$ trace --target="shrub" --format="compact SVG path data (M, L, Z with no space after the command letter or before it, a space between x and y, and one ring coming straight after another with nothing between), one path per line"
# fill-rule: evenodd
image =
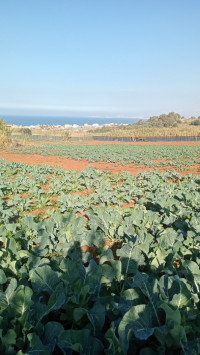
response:
M68 141L70 136L70 135L69 131L65 131L63 136L63 140L66 141Z
M191 122L191 125L197 126L200 125L200 119L195 119L195 120Z
M0 148L5 147L11 143L12 141L9 137L9 129L6 124L1 118L0 121Z

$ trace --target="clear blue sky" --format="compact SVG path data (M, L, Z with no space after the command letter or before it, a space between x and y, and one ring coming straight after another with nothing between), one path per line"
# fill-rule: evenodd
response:
M149 117L150 115L173 111L186 115L200 115L200 0L194 0L18 0L0 0L0 114L20 114L92 116L125 117Z

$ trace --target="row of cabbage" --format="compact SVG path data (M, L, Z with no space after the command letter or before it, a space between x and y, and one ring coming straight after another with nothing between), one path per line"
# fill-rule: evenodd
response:
M124 165L133 163L139 166L157 167L160 166L169 166L183 170L185 167L200 163L200 146L187 146L151 145L126 145L122 144L112 145L71 145L51 144L47 144L39 147L34 146L20 147L14 150L10 149L10 151L21 153L34 154L38 153L44 156L50 155L61 156L78 160L86 160L90 162L102 162L120 163Z
M15 163L8 163L2 160L0 167L0 351L4 354L95 354L200 354L200 253L200 179L195 175L181 176L176 173L142 173L137 178L126 172L114 176L91 167L79 173L74 171L66 171L45 166L32 166Z

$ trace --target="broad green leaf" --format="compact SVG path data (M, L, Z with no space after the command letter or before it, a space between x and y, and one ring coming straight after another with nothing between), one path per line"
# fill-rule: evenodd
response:
M135 274L136 273L139 266L144 264L144 257L140 249L135 245L131 242L129 242L121 248L122 249L117 250L117 256L119 256L122 264L122 273L125 275L131 274Z
M175 282L177 283L179 288L179 292L175 294L174 295L170 303L173 306L178 309L180 309L186 307L191 300L191 293L188 289L186 285L183 281L179 280Z
M26 286L20 285L17 289L12 300L12 308L14 308L14 312L15 311L22 316L23 316L26 311L30 308L33 303L32 298L33 293L32 289Z
M144 340L148 339L153 333L154 331L154 327L152 324L152 315L151 310L149 306L142 304L144 305L139 305L131 307L129 311L125 314L120 323L118 329L120 341L122 345L124 351L127 351L129 346L129 341L134 332L135 337Z
M187 339L184 327L181 324L181 314L178 309L174 311L175 310L171 308L166 304L165 303L160 306L160 307L165 311L166 315L166 317L167 335L165 332L164 338L166 343L168 347L173 347L171 346L177 347L181 346L181 344L186 342L188 340Z
M5 292L0 291L0 306L2 309L2 310L8 307L11 303L17 287L17 282L15 278L11 279L10 283L7 288Z
M48 305L48 312L54 311L60 309L66 301L65 293L64 292L63 285L61 282L55 289L51 295L48 302L47 307Z
M44 345L40 339L39 336L34 333L31 333L27 335L27 336L29 343L28 354L33 355L41 355L39 354L50 355L51 353L51 352L48 347L49 346Z
M93 327L94 331L94 336L95 334L95 332L102 329L103 326L105 321L105 307L98 301L97 301L90 310L87 311L87 315Z
M137 273L134 277L134 281L137 286L148 299L150 304L151 304L154 315L157 322L157 325L161 325L160 324L158 309L160 302L159 298L159 294L158 283L156 279L152 278L151 279L148 275L137 272Z
M42 291L45 291L49 293L50 295L55 290L55 286L59 283L59 279L58 274L54 271L52 269L49 265L46 265L35 268L30 274L30 277L32 285L34 291L38 293Z
M43 342L45 346L46 344L53 353L56 344L57 344L59 336L63 333L64 329L62 325L60 323L51 321L46 324L44 328L44 335Z

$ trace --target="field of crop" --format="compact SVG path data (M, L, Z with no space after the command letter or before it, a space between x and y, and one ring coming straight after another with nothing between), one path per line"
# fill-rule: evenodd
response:
M21 154L39 154L43 156L50 156L64 157L68 159L73 159L81 161L86 159L89 163L96 162L107 162L124 166L128 164L133 164L142 167L171 167L180 171L182 171L187 167L192 166L196 164L200 164L200 145L182 145L178 146L168 145L125 145L121 144L109 145L105 144L101 145L78 145L46 144L43 146L36 146L20 147L17 149L9 149L8 151Z
M176 172L144 172L136 177L125 171L114 175L109 171L103 171L90 167L80 172L45 166L36 166L11 162L1 159L0 165L0 353L5 354L78 354L91 355L112 354L116 355L135 354L145 355L166 354L187 354L198 355L200 351L200 179L197 175L180 175ZM78 146L46 145L45 147L24 149L26 153L52 154L75 159L85 159L91 162L95 160L126 164L134 163L143 166L159 166L165 162L180 170L186 166L199 164L200 146L176 147L153 147L113 146L97 148L93 146Z

